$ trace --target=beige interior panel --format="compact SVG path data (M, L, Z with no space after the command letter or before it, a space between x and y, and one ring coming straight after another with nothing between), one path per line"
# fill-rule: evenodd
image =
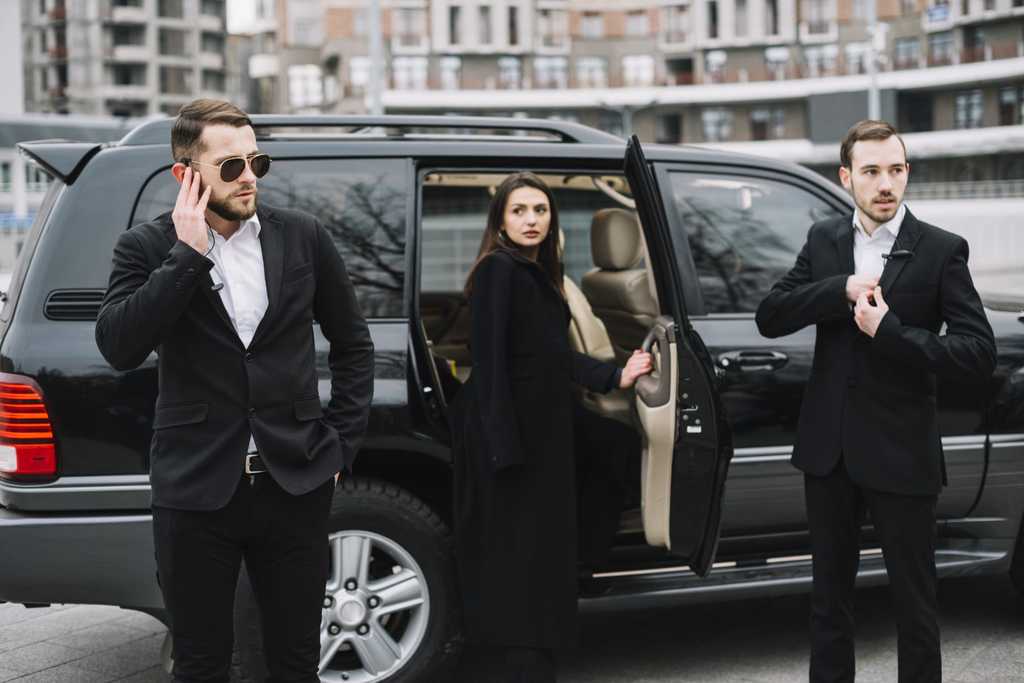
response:
M671 548L670 525L670 502L675 435L676 409L676 399L678 383L678 363L670 362L670 385L669 399L664 405L653 408L646 405L639 397L635 398L643 436L641 475L641 506L645 539L650 546ZM659 354L665 350L656 347L652 351L658 373L663 367ZM668 344L672 360L676 358L676 343Z

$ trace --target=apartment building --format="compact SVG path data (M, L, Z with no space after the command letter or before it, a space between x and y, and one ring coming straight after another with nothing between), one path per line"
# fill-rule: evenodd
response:
M635 132L644 140L673 144L705 144L791 159L834 175L835 142L851 123L867 115L868 48L874 40L882 114L906 130L919 182L1024 179L1024 0L876 0L877 32L870 36L866 0L381 0L385 55L383 104L388 113L450 113L541 116L574 120L616 133ZM275 68L278 111L364 112L371 73L367 0L255 0L268 5L276 18L278 58Z
M226 0L11 0L20 2L24 47L25 111L139 117L156 114L174 115L181 105L198 96L223 97L226 91L225 59L226 29Z

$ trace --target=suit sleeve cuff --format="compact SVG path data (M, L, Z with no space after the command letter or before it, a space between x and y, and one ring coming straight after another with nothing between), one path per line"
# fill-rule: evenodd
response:
M880 351L889 355L898 355L900 350L901 342L902 338L900 332L902 324L897 315L890 310L882 318L874 336L872 345Z

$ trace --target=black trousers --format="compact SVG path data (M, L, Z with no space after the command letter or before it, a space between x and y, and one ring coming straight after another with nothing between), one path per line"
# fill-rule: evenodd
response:
M549 649L476 645L466 645L454 683L555 683L557 678L557 668L554 653Z
M333 479L306 495L292 496L279 487L266 472L253 477L243 476L229 504L216 511L189 511L155 507L153 513L155 547L160 585L171 620L175 659L174 678L178 683L228 682L233 646L233 603L241 562L244 558L260 610L269 681L319 683L318 670L321 611L329 568L328 519L334 484Z
M849 478L843 461L826 477L805 476L805 491L813 560L813 586L811 600L811 646L810 679L813 683L853 681L855 674L853 605L855 580L859 564L860 530L866 512L870 514L883 554L896 614L898 634L898 669L900 683L936 683L941 680L941 659L937 610L937 581L935 563L935 512L937 496L912 496L884 493L860 488Z

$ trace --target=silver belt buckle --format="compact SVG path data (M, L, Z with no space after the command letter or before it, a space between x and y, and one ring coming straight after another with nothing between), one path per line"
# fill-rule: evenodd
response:
M261 459L255 467L252 465L254 460L259 457L259 453L251 453L246 455L245 460L245 473L251 475L265 473L266 471L265 467L262 467L262 463Z

